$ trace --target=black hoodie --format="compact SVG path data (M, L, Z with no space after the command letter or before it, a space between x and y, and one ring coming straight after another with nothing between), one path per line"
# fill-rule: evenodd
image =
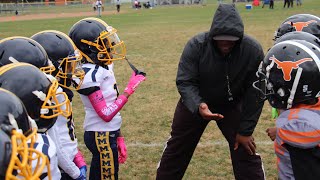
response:
M257 123L262 110L263 104L259 98L256 90L252 87L252 83L258 79L255 74L258 68L259 64L264 58L264 54L261 45L254 39L244 34L244 27L240 15L233 4L220 4L215 13L210 31L198 34L189 40L185 47L180 59L177 76L176 83L183 102L186 106L196 117L200 117L198 111L199 104L203 102L207 103L211 111L222 114L229 111L240 103L242 104L242 113L240 119L240 125L238 133L242 135L251 135ZM236 36L240 38L229 55L223 56L216 47L212 37L221 34Z

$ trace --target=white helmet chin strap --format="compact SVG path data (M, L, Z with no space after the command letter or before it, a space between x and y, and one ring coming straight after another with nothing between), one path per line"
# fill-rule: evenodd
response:
M294 98L298 84L302 73L303 69L299 67L296 74L292 87L291 92L290 90L290 95L287 101L287 109L291 108L293 103Z

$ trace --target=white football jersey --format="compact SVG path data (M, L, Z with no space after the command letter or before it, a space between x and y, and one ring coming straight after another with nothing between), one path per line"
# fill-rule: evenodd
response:
M61 169L71 177L75 179L80 175L80 171L79 169L73 161L74 158L78 151L77 146L78 146L76 136L75 138L74 130L74 126L72 117L70 117L69 121L68 119L62 116L58 116L58 118L56 122L53 127L51 127L48 131L49 136L50 136L56 145L57 149L58 164Z
M100 88L104 97L107 107L114 102L119 94L113 70L113 64L109 65L105 68L94 64L83 64L82 68L86 73L82 84L80 89L83 89L96 86ZM84 95L80 94L81 99L83 103L85 111L84 130L87 131L114 131L120 129L121 125L122 119L119 112L116 114L110 122L106 122L99 117L92 106L88 97Z
M50 173L51 171L52 180L57 180L61 178L61 174L59 169L58 166L58 162L56 150L56 147L54 143L51 138L47 135L38 133L37 136L36 141L33 148L47 156L50 162ZM48 171L46 166L43 172L40 177L40 179L44 179L45 180L49 179L48 176ZM32 164L32 165L33 170L36 166L37 161L33 161Z
M77 140L75 135L74 126L72 115L67 118L61 115L59 115L54 125L48 130L48 134L52 139L56 145L57 149L58 164L61 169L71 177L75 179L80 176L80 171L79 169L73 161L76 154L77 154L78 150L77 148L78 146ZM64 96L58 95L57 94L57 98L59 102L64 102ZM59 92L63 91L61 87L60 88L59 86L58 91ZM66 106L62 106L63 109Z

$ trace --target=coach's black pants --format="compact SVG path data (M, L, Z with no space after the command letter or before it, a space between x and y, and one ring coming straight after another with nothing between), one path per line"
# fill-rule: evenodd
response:
M191 112L184 106L180 100L177 105L173 120L172 127L171 136L167 143L157 170L157 180L178 180L182 178L191 159L195 149L209 121L200 119L195 119ZM221 119L217 124L223 134L229 143L229 151L230 149L234 175L237 180L260 180L264 179L264 173L260 156L258 155L251 155L247 154L243 147L239 145L239 149L235 151L233 150L236 136L236 130L239 128L240 108L236 108L222 112L218 112L224 115L224 119ZM213 166L211 170L215 170Z

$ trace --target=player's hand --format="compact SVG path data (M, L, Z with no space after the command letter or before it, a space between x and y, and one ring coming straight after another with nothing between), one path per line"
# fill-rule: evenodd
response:
M86 176L87 168L88 167L84 166L80 168L79 167L80 173L80 174L78 178L75 179L77 180L86 180Z
M79 169L85 166L86 168L86 163L82 153L81 152L79 148L78 147L78 151L74 158L73 162L74 162Z
M255 154L256 145L254 141L254 138L251 136L243 136L239 134L237 134L236 137L236 141L234 146L234 150L237 150L240 144L241 145L244 147L248 154L253 155Z
M271 127L273 128L268 128L266 131L268 136L269 136L272 141L274 141L276 137L277 129L276 127Z
M219 120L223 118L224 118L224 116L220 114L216 113L212 113L208 107L209 106L205 103L201 103L199 106L199 113L202 117L203 119L208 120Z
M130 94L128 95L132 95L133 94L135 90L141 82L146 80L146 77L140 74L136 75L135 72L133 72L127 86L124 91L124 92Z
M118 160L120 164L126 163L125 162L127 158L127 150L126 145L124 139L124 138L125 137L121 136L117 138L118 152L119 153Z

